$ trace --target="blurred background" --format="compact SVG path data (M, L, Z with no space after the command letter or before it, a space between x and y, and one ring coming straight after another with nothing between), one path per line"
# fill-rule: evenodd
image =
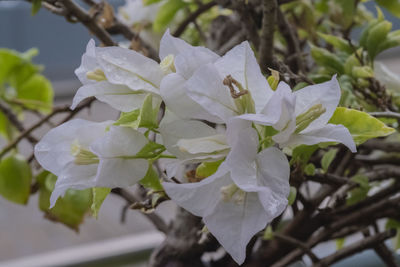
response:
M19 259L30 256L57 251L64 251L77 245L88 246L100 253L101 249L92 244L107 244L108 250L139 249L131 247L138 242L151 247L162 241L162 235L154 233L154 228L139 211L128 211L124 223L121 223L121 216L125 201L111 194L105 201L101 209L98 219L86 218L78 233L60 224L53 223L45 219L37 206L37 194L31 198L27 206L21 206L5 200L0 197L0 266L11 266L1 262ZM52 14L43 8L37 15L31 17L30 4L22 1L0 1L0 47L10 48L22 52L34 47L38 47L40 54L33 60L37 63L45 66L44 75L52 81L55 92L55 104L70 104L74 94L80 85L74 74L74 70L78 67L87 43L91 37L87 30L80 23L72 24L67 22L64 18ZM91 109L83 112L78 116L96 121L102 121L106 119L116 119L118 115L116 111L101 103L95 102ZM399 63L400 50L393 50L381 56L379 60L384 62L392 71L400 74ZM157 210L167 220L173 219L173 204L164 202ZM393 22L393 29L400 29L400 21L386 12L385 16ZM122 5L125 1L119 0L108 1L115 6ZM79 249L88 253L82 246L71 255L77 255ZM46 129L41 129L37 136L46 132ZM30 117L28 115L25 122L29 124ZM56 255L71 256L65 253ZM371 10L375 8L370 5Z

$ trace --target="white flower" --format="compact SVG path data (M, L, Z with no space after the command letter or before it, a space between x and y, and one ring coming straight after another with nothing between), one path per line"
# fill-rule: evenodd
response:
M98 157L99 161L98 173L95 179L96 181L96 186L103 187L108 187L112 188L117 187L125 187L130 186L136 183L145 176L148 166L148 161L142 157L137 155L140 150L149 142L143 134L136 130L125 127L111 126L109 131L101 138L97 139L90 147L92 152Z
M144 5L142 0L126 0L125 5L118 8L118 12L117 16L122 22L131 27L139 24L144 28L147 24L151 24L154 20L161 5L162 4L158 3L148 5Z
M81 65L75 73L84 85L79 89L74 98L71 108L73 109L84 99L93 95L99 100L107 103L117 110L127 112L140 107L146 95L150 93L156 96L162 95L168 106L171 98L178 99L179 103L177 107L184 105L191 108L184 110L189 114L206 114L195 118L208 119L214 118L200 106L189 98L185 98L186 92L182 90L182 85L192 74L196 69L202 65L215 60L218 56L206 48L192 46L180 39L172 37L167 29L161 41L160 48L161 64L139 53L129 49L118 47L95 47L93 39L88 43L86 52L83 56ZM171 105L171 109L179 114L181 110ZM160 83L165 78L162 87L160 93Z
M43 168L58 176L56 184L50 200L53 207L59 196L63 195L68 188L78 189L82 189L95 186L95 178L97 173L98 163L98 159L90 150L90 145L97 139L105 135L106 129L113 121L107 121L100 123L87 121L80 119L76 119L67 122L49 131L35 147L34 151L35 157Z
M42 167L58 176L56 184L50 199L51 206L54 206L58 197L64 195L65 191L70 188L75 189L82 189L94 187L109 187L109 188L130 186L136 183L145 176L148 166L148 161L136 154L149 142L142 133L129 128L110 126L113 122L109 121L100 123L92 122L80 119L76 119L65 123L49 131L35 147L35 156ZM108 131L105 130L110 127Z
M199 68L187 82L188 93L190 97L202 106L210 113L217 117L227 124L232 117L245 113L255 113L260 111L267 103L273 93L269 86L268 82L262 74L260 68L248 42L244 42L235 47L222 57L213 63L207 64Z
M357 150L353 139L347 128L342 125L334 125L328 123L334 112L339 102L341 93L340 87L335 76L329 81L324 83L308 86L293 93L289 86L283 82L279 83L278 87L274 94L266 106L257 114L245 114L238 117L263 125L272 126L279 132L271 138L282 147L294 147L302 144L311 145L326 142L337 142L342 143L348 147L353 153Z
M238 264L242 264L246 255L246 247L251 238L260 231L265 228L268 223L281 214L287 205L287 199L290 189L288 181L290 172L289 164L285 156L279 149L272 147L268 148L257 154L258 148L258 136L254 129L246 128L240 132L233 147L226 160L219 168L215 174L197 183L176 184L172 183L163 183L164 188L169 197L182 207L197 216L202 217L207 228L217 239Z

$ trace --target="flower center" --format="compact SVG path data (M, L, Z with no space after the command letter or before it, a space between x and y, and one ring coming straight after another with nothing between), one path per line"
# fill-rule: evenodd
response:
M164 58L160 63L160 66L164 74L166 75L170 73L176 72L175 66L174 63L174 55L170 54Z
M220 191L222 196L222 200L226 202L228 202L232 200L235 204L240 205L244 203L246 192L240 189L235 185L237 184L232 183L232 184L222 187L221 187Z
M254 102L249 91L245 89L244 88L241 84L241 83L236 80L230 75L227 75L223 81L224 85L229 87L231 95L240 114L249 113L255 113L255 107ZM236 86L237 90L234 90Z
M71 145L71 153L73 157L74 155L74 163L77 165L87 165L100 163L98 158L95 154L88 150L83 148L76 139Z
M317 104L313 106L310 109L296 117L296 128L295 133L299 133L300 132L309 126L314 120L318 119L321 115L325 113L326 111L325 107L322 106L322 104Z
M105 75L103 71L100 69L96 69L93 71L89 71L86 73L86 77L91 80L98 81L102 81L107 80Z

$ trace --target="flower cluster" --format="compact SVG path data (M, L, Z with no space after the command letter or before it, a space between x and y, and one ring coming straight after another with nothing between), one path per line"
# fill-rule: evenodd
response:
M71 108L75 108L84 98L93 97L124 113L118 121L93 122L77 119L58 126L45 135L35 148L35 155L42 167L59 176L51 198L51 206L68 188L81 189L95 187L125 187L135 184L145 177L150 163L160 158L169 158L163 162L167 177L162 184L166 194L177 204L195 215L202 217L205 225L237 263L241 264L245 260L246 246L250 239L284 211L288 203L290 167L285 152L301 144L311 145L329 142L342 143L354 152L356 148L352 137L346 127L328 123L340 101L341 91L335 76L326 83L309 86L294 92L283 81L273 90L262 73L248 41L239 44L222 57L203 47L194 47L180 39L172 37L168 31L162 37L159 52L161 64L134 51L118 47L95 47L93 39L89 43L81 65L75 72L83 84L76 94ZM196 164L213 170L207 176L184 174L185 167ZM157 143L149 138L151 131L156 137ZM165 112L159 112L162 101L165 105ZM171 177L181 179L180 183L172 182Z

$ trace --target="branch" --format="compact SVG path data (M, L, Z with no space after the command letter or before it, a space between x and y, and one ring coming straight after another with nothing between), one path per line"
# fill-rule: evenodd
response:
M156 228L158 230L164 233L168 233L168 228L164 221L156 214L154 213L141 213L145 216L151 221ZM134 195L127 191L123 189L119 188L115 188L111 190L111 192L119 196L127 201L130 205L135 203L140 202L140 200L134 196Z
M312 251L307 245L300 241L296 239L289 236L283 235L279 233L274 233L273 236L285 242L293 245L300 248L301 249L309 256L313 263L319 262L320 261L319 259Z
M387 152L400 152L400 143L398 142L386 142L385 140L379 139L374 139L370 140L361 145L361 148L365 149L374 150L381 150Z
M331 255L324 258L316 264L312 266L316 267L329 266L334 263L340 260L352 255L360 252L366 249L372 248L378 245L382 242L389 238L393 237L396 233L396 230L390 229L386 231L366 238L356 243L350 245L342 249Z
M372 112L368 113L372 116L377 117L382 117L391 118L400 119L400 113L389 111L385 111L387 112Z
M276 21L278 4L276 0L263 0L263 16L261 34L261 40L259 50L260 57L259 58L259 63L262 69L266 71L268 67L272 67L273 55L272 56L273 50L273 46L275 25Z
M184 32L186 28L190 23L195 21L200 15L216 5L218 4L214 1L212 1L206 4L202 5L201 5L197 8L195 12L192 13L182 22L180 24L173 34L173 36L178 37Z
M25 127L22 124L18 119L16 115L13 113L11 109L0 102L0 110L15 127L19 132L23 132L25 131ZM37 143L38 140L32 136L31 135L27 135L26 138L29 142L33 143Z

